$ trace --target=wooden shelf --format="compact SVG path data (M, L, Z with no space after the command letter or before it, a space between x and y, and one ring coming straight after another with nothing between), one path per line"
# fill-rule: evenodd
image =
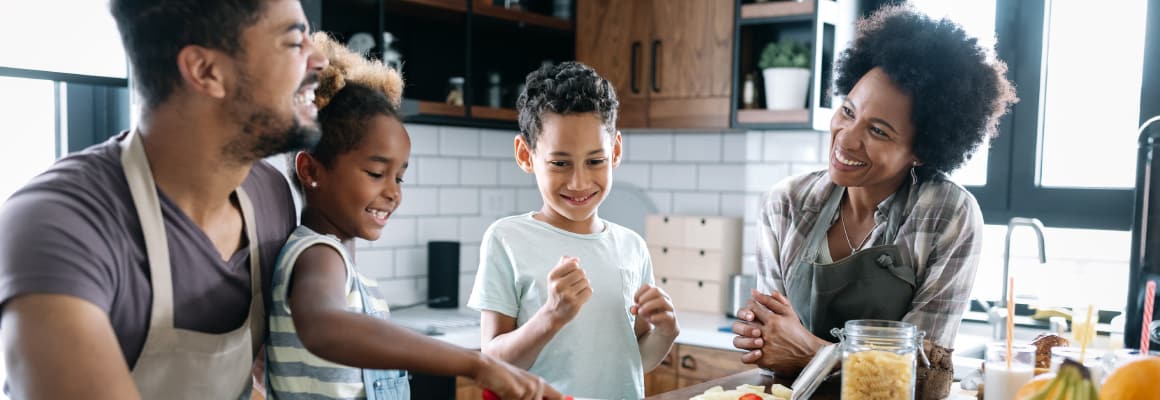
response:
M517 22L528 25L551 29L568 32L574 31L574 24L570 21L530 12L509 9L502 7L484 3L479 5L477 2L472 11L476 14L503 20Z
M467 12L467 7L466 0L386 0L386 4L395 3L402 3L434 8L451 11L461 12Z
M741 6L741 18L742 22L749 20L788 19L801 18L812 18L815 10L815 0L803 0L801 1L772 1L763 3L747 4Z
M753 109L749 110L737 110L737 122L740 124L810 124L810 110L806 109L778 110Z
M422 115L445 116L454 117L466 117L465 107L461 106L455 106L440 102L426 101L419 101L419 114Z
M518 110L507 108L496 108L481 106L471 106L471 117L475 119L483 119L500 120L518 122Z

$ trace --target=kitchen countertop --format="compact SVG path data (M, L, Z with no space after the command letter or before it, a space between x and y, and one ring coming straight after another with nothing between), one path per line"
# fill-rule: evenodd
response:
M456 309L435 309L422 307L391 312L392 321L422 332L433 331L428 327L435 326L434 334L428 334L432 338L469 349L478 350L482 347L479 322L479 313L473 310L464 308ZM684 345L691 345L722 350L737 350L732 345L732 340L735 335L730 332L722 332L717 329L724 327L731 327L732 319L726 317L722 314L691 312L678 312L678 322L682 331L675 342ZM474 320L474 324L466 325L468 320Z
M727 390L733 389L743 384L765 386L765 392L769 394L769 388L774 384L780 384L787 387L791 387L792 379L764 375L757 369L743 372L649 397L645 400L686 400L703 393L708 389L716 386L720 386ZM822 383L810 398L824 400L840 398L840 377L834 377ZM952 388L947 400L973 400L977 398L974 392L961 390L957 382L952 384Z

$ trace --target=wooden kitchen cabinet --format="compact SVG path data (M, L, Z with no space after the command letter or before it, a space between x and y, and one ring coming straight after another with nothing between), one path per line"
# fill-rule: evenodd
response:
M662 364L645 376L645 385L646 397L671 391L742 372L754 368L744 364L740 361L741 353L737 351L714 349L697 346L676 344Z
M576 59L591 66L612 82L621 100L619 128L727 128L729 124L729 105L732 89L732 61L734 4L731 0L577 0Z
M582 0L577 3L576 59L592 67L612 83L620 102L618 128L644 128L648 126L648 90L646 81L648 72L647 48L651 34L651 5L650 1L598 0Z

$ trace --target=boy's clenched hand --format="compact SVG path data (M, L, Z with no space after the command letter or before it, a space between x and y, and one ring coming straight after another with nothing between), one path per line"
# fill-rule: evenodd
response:
M634 305L630 307L630 312L645 320L654 326L658 333L675 338L679 332L674 309L669 295L660 288L645 283L637 292L634 297Z
M579 259L575 257L562 257L557 265L551 270L548 276L548 286L549 298L544 306L554 326L562 326L572 320L578 313L580 309L591 297L593 292L586 274L579 266Z

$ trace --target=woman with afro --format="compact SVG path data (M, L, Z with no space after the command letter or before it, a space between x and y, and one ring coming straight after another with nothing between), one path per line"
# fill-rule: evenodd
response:
M822 346L839 341L830 332L850 320L872 319L909 322L925 333L925 353L929 358L929 368L920 355L918 397L944 397L953 374L950 353L972 287L981 252L983 219L978 204L968 191L948 179L947 174L964 164L979 147L995 134L999 119L1016 100L1012 84L1005 77L1006 65L951 20L930 18L908 6L889 6L858 22L856 40L842 53L836 68L837 103L831 126L828 169L785 179L770 190L759 205L757 268L759 287L733 327L735 347L747 351L741 360L786 376L798 373Z

